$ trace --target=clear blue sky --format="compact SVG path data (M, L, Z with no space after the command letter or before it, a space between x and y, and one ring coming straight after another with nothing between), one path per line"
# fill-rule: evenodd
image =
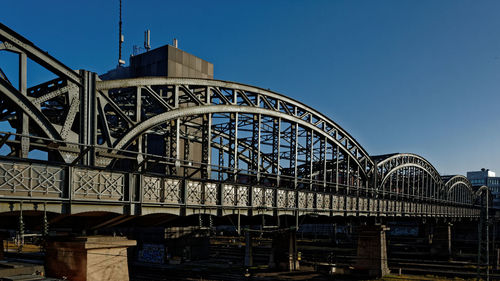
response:
M214 63L216 79L236 81L274 90L303 102L327 115L349 132L372 155L396 152L412 152L427 158L443 174L463 173L485 167L500 172L500 1L370 1L146 1L123 0L124 53L127 60L133 45L142 45L144 29L151 29L153 47L159 47L178 37L180 48ZM98 0L48 1L8 0L1 3L0 20L72 68L89 70L102 73L116 66L117 44L118 0ZM48 76L42 72L30 74L30 83L45 81ZM10 59L8 55L0 55L0 64Z

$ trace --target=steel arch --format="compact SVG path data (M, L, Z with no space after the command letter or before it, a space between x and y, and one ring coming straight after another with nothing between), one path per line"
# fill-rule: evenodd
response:
M439 174L432 164L422 157L418 155L409 153L399 153L388 155L376 156L372 157L377 160L377 186L382 193L387 194L386 185L395 175L397 183L400 176L402 179L402 192L397 192L404 196L409 196L421 199L444 199L443 188L442 189L443 183ZM418 184L410 186L410 180ZM411 187L414 191L410 194L409 190ZM405 178L407 187L406 192L405 191ZM390 189L388 193L393 192ZM429 175L426 178L425 174Z
M476 206L480 206L482 208L486 206L484 205L487 205L491 208L493 205L493 196L492 196L490 188L487 186L483 185L476 190L474 194L474 203ZM488 202L485 204L486 200Z
M221 106L206 100L214 97L221 100L224 105L229 105L252 108L249 110L233 108L230 112L259 112L266 115L289 119L296 121L326 136L340 147L360 166L365 174L373 167L373 163L368 154L357 142L357 141L333 121L322 114L299 102L277 93L251 86L233 82L205 79L158 77L145 77L139 78L104 81L97 82L96 88L103 96L105 91L113 89L128 88L132 87L147 88L151 94L151 86L174 86L189 91L189 86L204 87L209 94L202 99L198 98L192 92L188 94L197 106ZM145 124L137 124L113 146L117 149L122 148L144 130L162 122L160 116L150 120L144 120ZM165 106L168 111L178 109L175 106L171 107ZM222 90L231 90L230 95L224 95ZM209 109L213 112L223 112L223 110ZM199 114L204 114L199 109ZM243 102L238 102L239 98ZM248 96L252 95L254 99Z
M400 168L404 165L409 164L420 167L432 176L433 180L437 183L441 181L439 173L433 166L433 165L424 158L416 154L408 153L399 153L390 156L377 163L377 167L379 168L379 173L382 177L382 182L386 181L389 174Z
M203 106L182 108L161 114L147 120L139 124L128 132L116 145L113 149L118 153L127 147L127 145L136 140L140 136L152 128L159 125L164 124L182 117L208 115L217 113L232 114L230 113L247 114L256 114L271 117L284 119L286 116L279 112L256 108L241 107L236 105L225 105L223 106ZM299 119L300 120L293 120L299 125L314 130L314 128L304 121ZM227 151L231 149L230 147L219 145L215 143L211 143L212 147ZM240 155L239 159L250 163L252 160L247 157ZM243 145L246 149L250 148L247 143L239 142L238 145ZM228 139L228 135L223 132L219 133ZM269 156L262 155L261 158L269 158ZM331 141L331 137L325 136ZM366 175L365 176L365 180L367 180Z
M5 81L0 78L0 92L12 102L17 105L20 109L30 117L46 135L46 136L55 140L63 140L59 133L50 122L30 100L16 89Z
M445 190L447 190L447 199L452 202L456 203L467 204L472 204L474 199L474 194L471 183L465 176L461 175L457 175L453 176L443 177L443 181L445 181Z
M484 185L482 186L477 189L475 193L475 197L477 198L484 195L484 192L491 192L489 188L486 186Z

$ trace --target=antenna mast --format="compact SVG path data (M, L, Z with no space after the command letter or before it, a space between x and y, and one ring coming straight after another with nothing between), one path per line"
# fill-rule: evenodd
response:
M150 29L146 30L144 34L145 34L144 37L144 47L148 52L151 48L150 43L150 30L148 30Z
M122 44L124 41L124 37L122 33L122 0L120 0L119 3L120 4L119 7L119 53L118 66L124 65L125 63L124 59L123 61L121 56L122 50Z

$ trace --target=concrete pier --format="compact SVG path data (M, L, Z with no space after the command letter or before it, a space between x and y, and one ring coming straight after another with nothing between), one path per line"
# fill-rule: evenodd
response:
M389 229L383 225L374 225L370 226L360 226L359 231L356 263L354 267L357 272L364 275L381 277L390 273L388 266L387 259L386 232Z
M5 252L4 245L5 241L9 238L9 233L7 232L0 232L0 260L4 260L4 250Z
M81 237L67 238L55 241L49 241L47 244L45 263L47 276L61 278L78 281L103 280L110 281L129 281L129 275L127 257L127 248L136 245L136 241L121 237L90 236L88 237Z
M432 252L438 256L448 259L452 259L452 224L448 223L443 224L439 224L434 226L433 231L433 237L431 245L432 245Z
M251 233L250 231L245 231L245 251L244 266L247 267L252 267L253 265L253 249Z
M270 267L275 267L279 269L284 270L292 271L300 269L297 252L297 245L296 230L282 230L275 234L273 238L272 245L272 249L271 258L269 263Z

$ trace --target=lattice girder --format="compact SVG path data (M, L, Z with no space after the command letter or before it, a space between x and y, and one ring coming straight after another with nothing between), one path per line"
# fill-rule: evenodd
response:
M416 199L434 199L443 200L447 199L444 190L444 185L439 174L432 164L422 157L415 154L403 153L395 154L383 159L377 163L377 175L379 192L391 194L395 192L403 196L412 197ZM396 186L393 185L396 181Z
M99 142L111 145L117 154L119 150L130 149L131 143L135 150L137 142L144 135L158 132L158 128L175 120L182 134L182 127L189 126L200 134L185 134L178 143L177 154L188 149L185 142L190 141L196 147L198 142L204 150L217 149L222 157L217 165L227 167L234 174L220 177L236 177L235 173L248 173L258 178L271 176L270 180L290 184L294 186L307 184L312 188L320 182L325 186L328 171L332 174L332 163L333 148L337 151L337 157L341 154L344 161L345 169L353 169L345 174L345 185L365 186L368 182L367 178L372 166L372 161L356 141L333 122L317 112L300 103L273 92L241 84L215 80L154 77L106 81L98 81L96 85L101 124L105 124L97 134L103 139ZM206 137L200 132L210 133L212 141L205 145ZM307 135L308 143L303 143L294 139ZM206 119L205 124L212 124L209 131L201 121ZM108 165L107 159L101 159L100 165ZM332 182L339 179L332 175L328 179ZM287 160L286 171L280 164ZM268 152L264 151L266 145L273 148ZM198 172L194 169L189 169L192 175ZM223 121L217 121L215 117L227 119ZM204 159L215 159L207 154ZM144 99L153 99L155 103L148 102ZM214 164L204 162L199 165L207 165ZM326 156L328 150L330 154L329 160ZM189 124L183 119L190 118ZM136 108L135 112L129 108ZM297 180L297 176L304 179ZM239 161L246 164L242 166Z
M472 185L468 179L464 176L460 175L456 175L446 179L445 190L447 190L447 194L448 200L455 203L466 204L473 204L475 197L474 191L473 190Z

